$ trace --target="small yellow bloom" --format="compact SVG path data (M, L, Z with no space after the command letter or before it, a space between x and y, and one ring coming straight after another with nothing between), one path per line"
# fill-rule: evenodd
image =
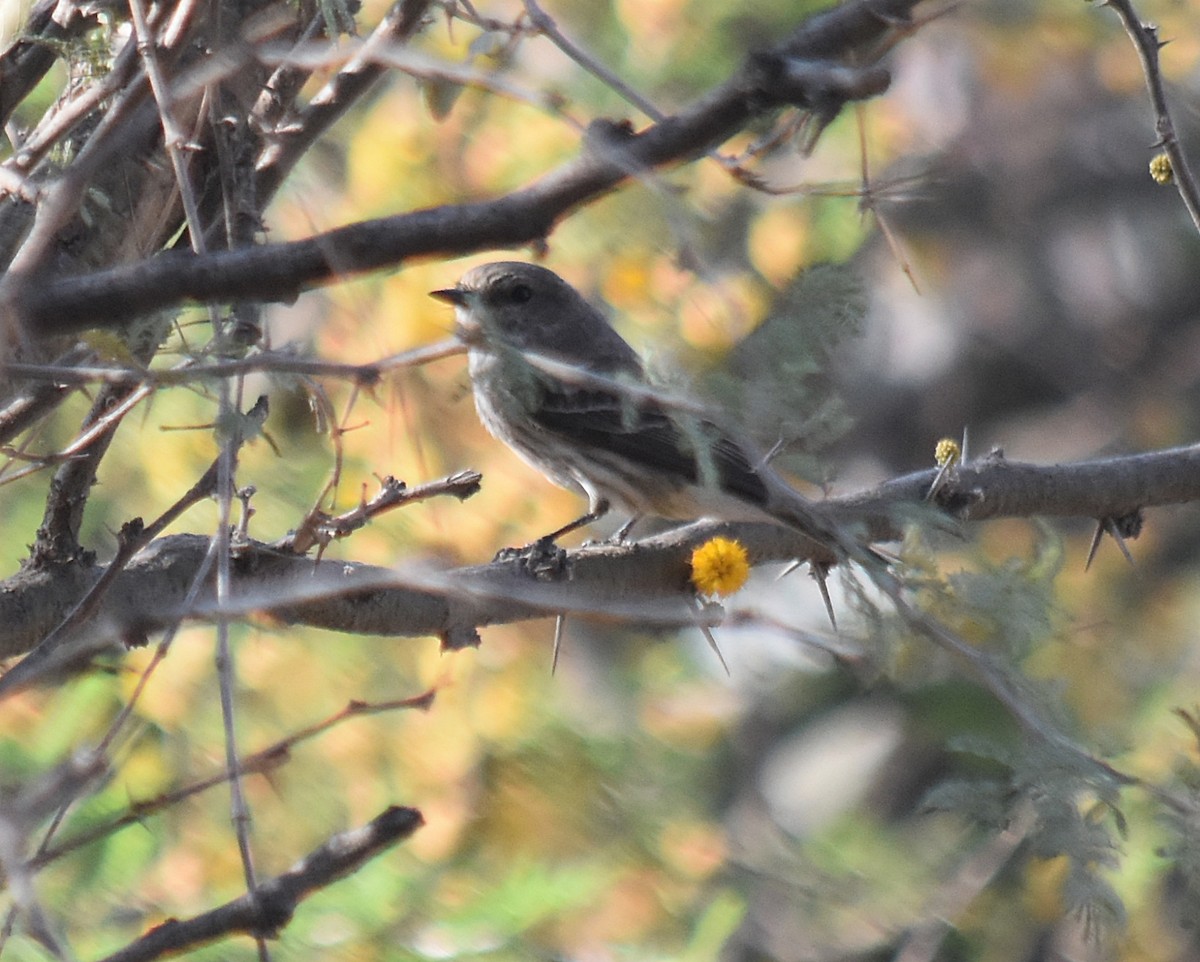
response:
M728 596L741 588L748 578L750 567L746 550L738 541L722 537L716 537L697 547L693 552L691 558L692 575L691 580L697 591L704 595Z
M943 438L937 442L935 449L935 462L940 468L957 463L961 457L961 448L955 440L948 438Z
M1173 180L1173 168L1169 157L1164 151L1154 156L1150 162L1149 168L1152 179L1157 183L1161 185L1170 184Z

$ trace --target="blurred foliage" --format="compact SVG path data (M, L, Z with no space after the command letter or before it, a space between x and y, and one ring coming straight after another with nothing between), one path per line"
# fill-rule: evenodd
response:
M252 620L235 628L239 745L253 753L347 705L438 691L432 709L353 718L291 748L286 764L246 781L259 874L279 873L333 832L366 821L390 803L419 806L427 823L411 840L304 904L272 953L279 959L819 960L889 958L948 904L957 907L938 959L1195 958L1200 882L1200 824L1194 811L1177 809L1024 729L969 668L913 631L848 574L835 588L841 633L830 635L815 587L759 571L730 607L753 617L720 636L733 676L725 678L700 637L570 621L558 675L550 676L551 623L488 628L481 649L442 655L432 639L377 639L300 630ZM1173 194L1146 184L1153 125L1130 44L1103 8L995 1L952 10L898 46L891 93L838 119L807 158L790 145L760 164L771 183L804 188L782 197L748 191L711 159L646 179L576 213L550 237L546 262L603 306L659 370L687 370L734 416L751 422L803 477L844 487L931 464L934 441L963 427L1021 457L1055 459L1194 439L1199 408L1197 251ZM902 556L920 605L954 628L1056 733L1150 784L1200 802L1196 712L1197 532L1195 508L1153 512L1131 571L1110 542L1084 575L1088 529L1006 522L909 541ZM580 508L485 435L474 417L461 358L398 374L369 392L289 377L252 377L244 396L271 396L267 435L243 450L238 482L257 486L251 534L270 541L297 524L333 470L332 424L315 413L313 394L325 391L345 460L328 508L348 509L386 473L417 483L468 466L485 472L477 498L416 505L330 547L330 556L385 564L425 557L472 564L557 526ZM542 38L502 47L462 24L435 22L418 41L422 50L502 74L516 95L423 87L397 73L307 157L270 213L271 239L293 238L370 216L502 194L575 155L586 120L633 110ZM187 916L239 895L244 884L222 784L58 859L37 876L37 894L85 959L111 950L167 918ZM563 30L666 111L720 83L748 48L775 38L814 4L620 1L551 8ZM145 694L113 778L66 819L60 842L224 767L212 629L187 627ZM269 338L340 361L365 362L447 336L452 318L426 295L494 254L356 279L270 311ZM164 511L215 458L215 395L201 387L161 391L118 435L89 502L83 541L106 558L123 521ZM59 690L29 693L0 705L0 773L14 785L97 738L125 702L151 654L141 650ZM1161 27L1168 80L1194 95L1200 16L1193 4L1141 3ZM5 572L18 566L40 520L47 477L36 473L4 487ZM77 397L26 443L31 452L57 451L74 436L88 400ZM857 209L865 155L894 244ZM171 530L211 532L216 510L196 506ZM252 959L247 942L207 947L195 959ZM183 324L159 363L169 363L203 335ZM18 962L47 956L20 933L4 949ZM1017 825L1024 834L989 863L997 839ZM511 21L518 5L496 2L485 13ZM372 25L384 7L373 1L359 15Z

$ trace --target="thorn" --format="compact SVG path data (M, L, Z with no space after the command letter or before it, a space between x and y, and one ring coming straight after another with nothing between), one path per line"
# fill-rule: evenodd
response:
M764 454L760 460L760 467L768 464L783 451L786 445L785 440L781 435L774 443L770 449Z
M1089 569L1096 552L1100 541L1104 533L1110 534L1128 563L1133 566L1136 562L1128 548L1126 538L1135 537L1140 533L1142 518L1139 510L1118 518L1100 518L1089 549L1085 570Z
M935 457L938 463L938 470L924 498L926 502L933 502L949 479L953 476L959 465L964 464L968 460L969 426L964 425L961 444L955 445L949 438L939 441L935 449Z
M1096 554L1105 530L1105 522L1101 520L1097 522L1093 537L1090 544L1085 564L1085 573L1089 570Z
M1105 528L1117 544L1128 563L1132 565L1136 564L1127 546L1126 541L1119 527L1110 519L1106 519L1104 523Z
M834 610L826 582L830 566L824 564L810 563L811 573L819 588L833 630L837 632L838 628Z
M717 656L727 676L731 674L729 668L717 643L715 637L709 627L701 624L700 628L709 646Z
M779 581L787 576L800 567L805 562L797 560L793 560L785 569L778 574L775 580Z
M956 462L952 461L948 461L940 467L927 492L924 499L927 502L932 501L944 485L951 472L956 467Z
M552 677L556 672L557 664L560 652L565 622L565 615L559 612L556 616L554 633L552 663L551 671Z

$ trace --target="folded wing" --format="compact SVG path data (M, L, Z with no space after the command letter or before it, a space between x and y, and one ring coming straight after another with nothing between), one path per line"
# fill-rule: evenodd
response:
M611 464L615 456L661 475L664 481L719 489L753 505L763 505L768 498L767 488L756 467L756 457L723 432L715 422L686 411L675 409L651 399L624 397L609 391L544 384L542 400L534 417L540 428L590 450L595 458Z

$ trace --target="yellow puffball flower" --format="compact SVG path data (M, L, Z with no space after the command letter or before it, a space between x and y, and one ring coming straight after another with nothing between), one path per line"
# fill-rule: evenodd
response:
M1164 151L1154 156L1150 162L1149 168L1152 179L1157 183L1161 185L1171 184L1173 177L1173 168L1169 157Z
M695 548L691 557L692 583L702 595L728 596L741 588L748 578L750 567L746 550L738 541L722 537L716 537Z
M955 440L948 438L943 438L937 442L935 449L935 462L940 468L957 463L961 457L961 448Z

